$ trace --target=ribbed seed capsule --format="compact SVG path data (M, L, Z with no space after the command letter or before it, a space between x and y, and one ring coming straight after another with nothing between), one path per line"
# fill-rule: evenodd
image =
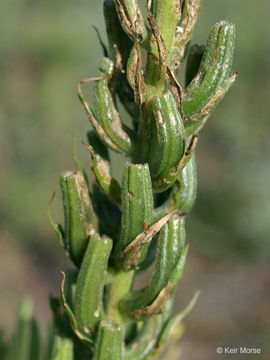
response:
M123 329L120 325L115 322L111 320L102 320L99 325L98 330L96 344L95 346L93 360L122 360L123 356L122 352L123 346L122 344L123 340Z
M185 132L182 119L177 107L175 99L170 91L168 91L161 97L153 97L152 102L152 107L155 120L152 124L151 129L150 149L148 155L148 161L152 179L158 178L163 176L163 173L177 166L184 154L185 150Z
M181 210L188 215L195 201L197 192L197 181L196 166L195 153L193 153L191 158L180 174L178 176L175 182L165 200L159 207L154 210L153 215L153 222L157 221L170 212L175 209Z
M98 122L102 127L106 135L111 141L114 145L113 150L126 153L130 152L131 145L130 132L121 122L118 112L114 103L114 100L109 86L109 82L112 78L114 66L112 61L107 58L104 58L100 66L100 73L101 79L95 81L94 94L94 113L96 117Z
M79 267L86 248L88 239L91 234L95 232L96 222L96 218L89 195L88 186L82 173L78 171L74 172L69 171L62 174L60 178L60 183L62 192L64 208L65 222L64 245L74 263Z
M96 235L90 238L90 240L85 254L83 260L78 277L76 285L76 289L74 305L74 312L79 331L88 337L92 338L96 329L96 327L101 318L103 310L103 295L105 276L108 265L108 261L112 246L112 240L105 236L100 237Z
M149 169L147 164L143 165L127 164L124 170L122 185L122 207L121 230L120 242L117 245L116 252L118 254L124 250L128 244L132 242L136 237L139 234L143 231L143 225L144 221L148 226L152 223L153 198L151 180ZM142 260L146 251L147 246L145 246L141 259Z
M234 49L235 35L235 26L227 21L222 21L219 23L215 24L211 31L198 73L186 89L183 96L183 106L185 117L185 126L187 138L189 136L201 126L202 122L213 110L223 97L235 80L237 74L231 75L232 62Z
M176 283L172 280L180 262L182 262L185 257L184 245L185 241L184 219L175 214L162 229L159 234L156 252L153 275L149 285L142 290L134 291L125 296L121 303L121 309L132 317L139 319L145 318L161 312L169 298L172 290Z
M114 81L115 87L116 92L121 102L131 116L136 117L139 115L139 109L134 102L134 91L130 86L127 80L126 75L126 67L129 55L131 50L133 46L133 43L124 31L121 25L116 11L115 4L114 0L104 0L104 14L109 45L110 58L113 60L115 67Z

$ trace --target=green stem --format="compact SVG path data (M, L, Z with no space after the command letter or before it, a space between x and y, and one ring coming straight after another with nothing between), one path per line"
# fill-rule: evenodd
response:
M126 295L132 286L135 272L131 271L125 272L120 270L114 274L113 279L111 283L108 287L106 297L107 301L106 308L107 316L112 320L114 320L120 324L124 324L126 320L126 315L121 312L119 308L119 304L124 295Z

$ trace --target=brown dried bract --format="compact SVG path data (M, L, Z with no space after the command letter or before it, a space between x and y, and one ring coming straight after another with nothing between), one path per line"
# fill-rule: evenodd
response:
M145 231L141 233L126 247L121 256L121 257L125 259L124 262L125 267L129 269L136 268L138 262L140 258L142 249L145 244L151 242L152 239L170 219L174 214L180 214L183 212L180 210L174 210L167 215L151 226Z
M151 305L138 309L134 311L130 314L130 316L136 319L140 319L144 316L150 317L151 316L160 314L164 309L167 303L171 296L171 294L176 284L170 281L168 281L167 285L162 289L157 297Z

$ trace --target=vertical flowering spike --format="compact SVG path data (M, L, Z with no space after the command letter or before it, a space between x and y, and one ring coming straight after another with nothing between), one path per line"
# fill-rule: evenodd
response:
M93 360L123 360L123 328L118 324L113 321L109 320L102 320L99 325L98 330L97 338L95 346Z
M60 182L63 198L65 221L64 246L73 262L79 267L86 248L89 236L95 232L97 222L96 218L89 195L88 187L82 173L78 171L74 172L69 171L62 174L60 178Z
M185 127L187 136L189 136L195 131L199 129L204 119L207 118L224 96L230 87L234 83L237 74L231 75L232 62L234 50L235 34L235 26L229 22L221 21L212 28L208 41L205 53L204 53L198 73L186 89L183 96L183 106L185 117Z
M153 274L149 285L142 290L134 291L131 292L125 296L121 303L122 310L138 320L161 312L171 295L172 290L176 283L173 279L176 270L183 261L186 255L184 248L185 237L184 224L184 219L175 214L163 227L159 235L158 240Z
M88 337L93 338L98 324L102 316L103 310L103 295L105 276L108 264L109 257L112 247L112 240L109 238L104 236L100 238L96 235L90 238L90 240L85 254L83 260L78 277L76 285L76 289L74 305L74 313L78 326L79 331Z
M196 198L197 188L197 179L196 168L195 153L193 153L191 158L180 174L178 176L165 201L159 207L154 210L153 215L153 221L156 222L157 221L167 214L176 209L182 210L184 213L188 214L192 208Z
M145 221L147 225L151 225L152 219L153 200L151 180L148 164L142 165L127 164L124 170L122 185L122 207L121 230L120 241L117 243L116 252L118 254L124 250L126 246L134 240L138 234L140 234L143 230L143 222ZM142 258L146 252L146 245Z
M212 28L206 47L192 46L188 55L184 92L176 77L176 73L182 62L198 19L201 0L146 0L146 14L148 22L147 27L136 0L104 0L104 14L110 53L105 50L98 77L83 80L78 86L79 98L94 129L88 133L89 145L85 143L91 155L92 177L89 190L81 172L67 172L60 178L65 210L65 235L60 226L54 224L49 210L50 220L62 243L79 269L71 277L67 271L66 289L64 272L60 299L51 299L56 331L60 336L56 360L64 358L104 360L143 360L160 357L173 331L191 308L195 300L181 313L172 319L172 305L177 285L183 274L188 248L185 244L185 218L193 206L196 195L197 178L194 152L198 139L198 133L212 111L235 80L236 74L231 74L235 32L233 25L226 21L219 22ZM132 163L127 163L123 171L121 187L112 176L108 148L131 158ZM133 287L135 277L153 263L153 272L148 285L139 291ZM80 85L94 80L94 100L92 108L86 103ZM120 121L117 104L119 99L132 118L133 130ZM70 336L75 343L68 343ZM82 166L75 160L79 170Z

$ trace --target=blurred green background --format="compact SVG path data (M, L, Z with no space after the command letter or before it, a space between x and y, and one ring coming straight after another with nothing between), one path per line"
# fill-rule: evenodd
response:
M200 288L202 293L199 303L186 321L187 330L182 343L182 360L227 359L215 351L217 346L246 345L262 348L262 354L255 359L269 359L270 353L266 343L270 328L268 312L270 275L268 267L270 250L270 190L269 142L270 122L269 100L270 96L270 28L269 21L270 3L266 0L204 0L200 20L192 43L205 44L212 24L224 18L236 23L237 33L234 68L239 74L237 81L202 131L197 152L199 188L197 202L187 222L187 236L191 249L186 271L176 304L178 310L184 305L196 289ZM90 126L76 95L76 85L83 78L96 75L102 52L92 25L97 26L104 40L106 39L102 13L102 0L72 0L0 0L0 167L0 230L1 251L0 256L0 327L5 327L9 335L15 320L15 311L23 294L30 293L34 297L36 314L44 330L50 316L47 302L48 292L57 293L60 279L59 272L68 263L49 225L46 212L48 202L53 191L57 189L57 198L53 206L53 213L56 221L62 221L62 212L58 181L60 171L73 168L71 153L72 134L76 134L78 155L89 170L89 158L80 141ZM114 173L120 177L119 167Z

